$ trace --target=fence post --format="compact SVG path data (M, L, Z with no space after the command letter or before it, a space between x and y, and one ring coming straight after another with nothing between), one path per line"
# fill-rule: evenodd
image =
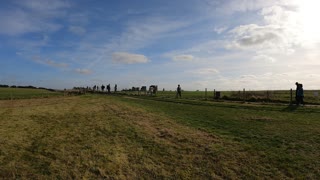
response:
M205 100L207 100L207 88L205 88Z
M290 105L292 105L292 101L293 91L291 87L290 92Z
M244 87L243 89L243 100L245 101L246 100L245 89Z

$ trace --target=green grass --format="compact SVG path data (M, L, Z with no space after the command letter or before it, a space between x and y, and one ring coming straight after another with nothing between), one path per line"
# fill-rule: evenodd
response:
M203 101L183 99L155 98L128 96L85 95L86 96L61 97L45 99L7 100L0 101L0 177L7 179L95 179L99 178L110 179L288 179L292 178L303 179L320 179L320 153L320 107L296 107L247 104Z
M220 91L220 99L225 100L239 101L243 101L243 100L252 102L257 101L262 102L289 103L291 98L290 94L290 90L276 90L254 91L246 90L244 95L242 91ZM197 100L202 100L206 99L211 100L214 98L214 91L207 91L207 93L204 91L182 91L182 99ZM320 97L313 94L317 91L320 95L320 90L304 90L304 101L308 104L320 104ZM176 97L176 91L157 91L157 97L171 99ZM132 92L128 91L130 92L126 92L127 95L139 95L139 92ZM292 101L295 101L295 90L293 90ZM140 91L140 95L144 95L146 94Z
M37 89L19 88L0 88L0 100L3 99L20 99L37 98L41 98L48 97L59 96L63 95L62 93L49 91L44 89Z
M126 99L125 101L130 102L135 106L143 108L152 113L159 113L172 119L179 123L210 133L223 137L226 141L238 142L244 148L254 156L258 157L259 163L251 166L263 169L265 168L263 164L267 164L271 166L273 173L278 173L290 177L305 177L309 176L314 178L320 175L318 167L320 167L319 152L317 152L320 147L320 120L319 122L320 109L316 107L300 107L274 106L243 104L198 102L183 100L177 100L170 103L161 101L161 99L141 100Z

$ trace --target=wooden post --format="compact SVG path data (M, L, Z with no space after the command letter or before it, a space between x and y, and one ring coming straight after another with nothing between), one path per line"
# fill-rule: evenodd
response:
M213 94L214 99L216 99L216 97L215 88Z
M290 105L292 105L292 101L293 93L292 87L290 90Z

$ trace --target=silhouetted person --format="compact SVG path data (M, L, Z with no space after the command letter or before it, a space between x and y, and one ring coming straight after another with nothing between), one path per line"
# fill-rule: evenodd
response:
M296 87L297 85L296 90L296 105L304 104L303 97L304 99L304 94L303 85L297 82L296 83Z
M298 104L304 105L304 99L303 101L304 97L304 93L303 86L302 84L299 84L298 92L297 96L298 94Z
M105 87L103 84L101 87L102 93L104 91Z
M181 90L180 83L177 88L177 91L176 98L179 98L177 97L181 98Z
M110 83L109 85L108 83L107 88L108 93L110 93Z
M117 84L115 84L114 88L114 92L117 92Z

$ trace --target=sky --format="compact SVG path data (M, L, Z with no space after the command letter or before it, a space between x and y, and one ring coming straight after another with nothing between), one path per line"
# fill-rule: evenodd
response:
M305 89L320 89L320 29L319 12L320 1L316 0L156 0L110 0L106 1L94 0L0 0L0 84L17 85L30 85L57 89L108 84L118 84L118 89L155 85L161 89L174 90L179 83L184 90L202 90L206 88L220 90L273 90L294 88L297 81L303 84Z

